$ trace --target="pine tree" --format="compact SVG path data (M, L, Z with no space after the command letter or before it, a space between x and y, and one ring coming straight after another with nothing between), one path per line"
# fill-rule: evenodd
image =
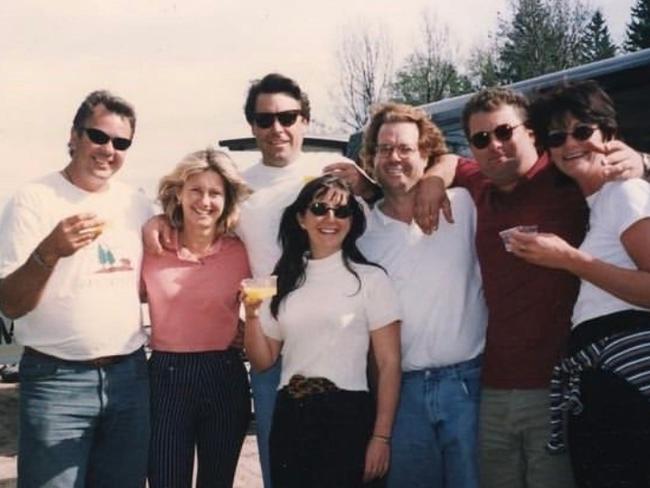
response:
M593 15L586 29L583 41L584 62L591 62L612 57L616 55L616 47L613 43L611 37L607 24L599 9L597 9Z
M511 0L511 9L514 14L511 22L501 19L498 31L499 38L504 40L499 50L500 77L502 82L513 82L570 67L581 63L584 31L592 11L580 0Z
M650 0L637 0L636 4L631 11L631 21L627 24L626 37L624 45L626 51L631 52L643 49L650 47Z

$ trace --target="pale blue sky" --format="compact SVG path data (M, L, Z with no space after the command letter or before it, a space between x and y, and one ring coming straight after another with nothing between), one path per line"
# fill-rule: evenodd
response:
M407 52L417 40L420 18L426 7L434 11L441 21L448 23L454 37L464 50L485 39L489 29L494 29L498 10L505 10L506 0L330 0L317 2L308 0L59 0L0 1L0 202L13 187L40 174L62 168L67 162L66 143L72 116L82 98L95 88L109 88L134 103L139 116L137 137L123 170L127 178L158 177L189 152L221 138L249 135L242 113L243 100L249 80L275 70L296 78L312 97L314 117L331 122L333 115L329 94L336 77L334 51L342 33L356 22L383 22L394 41L398 55ZM591 0L591 4L602 8L616 39L621 40L633 0Z

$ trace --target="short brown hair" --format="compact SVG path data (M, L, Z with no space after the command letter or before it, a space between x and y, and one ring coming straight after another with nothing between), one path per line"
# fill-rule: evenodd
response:
M97 90L92 92L82 101L75 114L72 127L77 134L81 135L88 120L92 117L94 109L99 105L103 105L108 111L127 119L131 129L131 139L135 133L136 121L136 116L134 108L130 103L106 90ZM73 157L73 149L68 143L68 154Z
M216 224L219 232L223 233L230 232L236 224L239 214L239 204L249 196L252 192L238 172L231 158L225 152L207 148L209 149L194 152L183 158L176 166L172 172L161 179L159 186L158 195L163 211L169 219L171 224L174 228L181 229L183 225L183 214L177 198L178 193L191 175L207 171L213 171L223 178L225 186L225 200L223 212Z
M283 75L276 73L270 73L260 80L255 80L251 82L245 103L244 111L247 122L253 126L257 99L260 94L271 94L282 93L287 95L299 102L301 114L306 121L310 121L310 102L307 93L303 91L296 81Z
M617 115L613 101L595 80L584 80L575 82L565 82L551 88L539 94L531 106L531 125L539 142L543 148L548 149L548 135L551 124L556 123L561 123L566 116L570 114L580 122L598 125L606 141L614 138L618 130Z
M473 95L469 100L465 106L462 113L462 124L466 137L470 137L469 128L469 119L473 114L481 112L491 112L496 110L500 107L506 105L512 106L517 109L521 116L522 120L526 123L528 118L529 102L527 98L522 94L507 88L499 87L490 87L482 90Z
M413 123L417 125L419 132L419 139L418 144L420 152L426 155L429 165L433 163L436 158L449 152L443 134L423 110L409 105L392 103L381 104L373 111L370 121L364 133L361 152L361 158L364 168L371 173L373 166L373 161L377 151L377 139L379 130L383 124L405 122Z

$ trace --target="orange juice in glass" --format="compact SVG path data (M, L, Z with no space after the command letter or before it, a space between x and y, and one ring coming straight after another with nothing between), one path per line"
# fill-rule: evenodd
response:
M253 302L273 297L277 292L277 276L268 276L266 277L250 278L242 281L242 286L246 301Z

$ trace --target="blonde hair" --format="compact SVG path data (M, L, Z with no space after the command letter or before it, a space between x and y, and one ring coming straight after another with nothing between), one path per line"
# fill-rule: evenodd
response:
M237 222L239 214L239 204L247 198L252 192L237 170L231 158L225 152L209 148L208 149L194 152L186 156L179 162L171 173L161 178L158 191L158 199L172 226L180 230L183 226L183 212L177 195L190 177L196 174L207 171L213 171L222 177L224 184L225 195L223 211L216 224L218 233L228 233L233 229Z

